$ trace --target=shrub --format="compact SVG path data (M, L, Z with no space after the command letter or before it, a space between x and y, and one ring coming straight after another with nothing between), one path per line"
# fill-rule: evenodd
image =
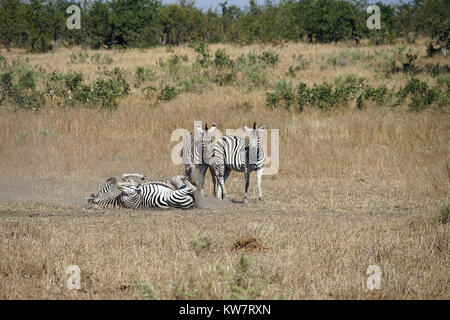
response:
M290 110L295 101L295 94L292 81L287 82L284 78L275 84L275 88L274 92L268 93L266 95L266 106L272 108L280 106Z
M278 54L267 51L266 51L262 53L262 54L259 58L259 60L263 63L267 65L274 66L279 62L279 56Z
M214 65L219 69L228 69L233 67L234 63L232 59L227 55L225 51L221 50L217 50L215 54Z
M210 243L208 239L206 238L196 239L198 238L191 238L189 241L189 245L192 247L198 257L203 251L204 251L208 249L210 245Z
M19 82L18 84L20 88L25 89L30 89L34 90L36 86L32 71L27 71L25 74L20 77Z
M44 94L38 91L17 90L13 96L13 104L15 109L20 109L22 108L27 109L31 109L36 111L40 109L45 103L45 99Z
M123 72L120 68L116 68L109 72L104 73L107 78L97 78L93 83L89 84L85 83L82 74L78 72L71 72L65 75L54 73L49 76L47 80L47 85L46 94L57 100L58 105L63 106L74 106L78 104L91 106L100 105L108 109L115 109L118 105L117 99L126 95L130 90L129 85L125 79Z
M344 77L339 77L335 79L333 84L325 82L319 85L315 85L309 89L306 84L301 82L297 84L295 91L293 89L292 82L287 82L283 79L276 84L273 92L266 93L266 106L270 108L279 107L290 109L296 104L299 111L303 110L305 106L310 105L323 109L341 106L348 106L349 102L355 98L358 108L363 108L365 100L371 100L384 105L392 95L385 86L381 86L374 88L367 84L365 78L357 78L351 74Z
M20 77L16 84L14 82L14 71L8 71L0 76L0 105L7 101L12 104L15 110L20 109L29 109L37 111L45 104L45 98L43 93L36 90L36 85L32 71L25 71Z
M430 88L426 82L423 82L416 78L411 78L407 84L401 89L397 93L397 97L398 99L397 104L403 103L409 95L412 101L408 104L411 110L418 111L425 109L438 99L441 93L438 90Z
M308 88L306 84L300 82L297 86L297 101L299 108L300 111L303 111L305 105L309 105L311 102L311 90L309 89Z
M167 85L165 85L160 91L157 98L158 100L169 101L174 99L177 95L177 91L175 87Z
M0 104L1 104L7 100L12 94L14 88L13 84L13 80L12 73L11 71L5 73L0 76Z
M208 51L207 44L206 46L205 42L196 42L191 45L194 49L194 51L198 53L196 60L201 66L206 66L211 63L210 59L211 57Z
M135 87L139 87L143 82L155 80L156 78L156 72L152 70L152 69L148 67L139 66L136 68L135 75Z
M243 85L246 85L249 90L251 90L254 88L262 87L266 87L269 85L269 81L270 79L268 73L266 72L264 67L259 64L255 64L257 65L252 65L246 66L243 70Z
M136 282L137 289L139 293L139 297L144 300L153 300L156 298L156 294L153 285L150 283L140 279L137 279Z
M448 222L450 222L450 204L443 204L440 212L441 214L439 221L443 224L445 224Z

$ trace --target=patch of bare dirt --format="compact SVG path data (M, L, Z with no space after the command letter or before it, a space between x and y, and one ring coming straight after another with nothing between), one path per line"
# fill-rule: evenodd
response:
M256 238L250 237L242 237L238 239L233 243L232 250L236 250L245 249L251 251L262 251L268 248L265 247L261 244L259 242Z
M195 191L193 195L195 202L197 207L202 208L214 209L215 208L224 208L229 206L233 203L231 200L227 199L222 200L213 196L206 196L202 195L200 191Z

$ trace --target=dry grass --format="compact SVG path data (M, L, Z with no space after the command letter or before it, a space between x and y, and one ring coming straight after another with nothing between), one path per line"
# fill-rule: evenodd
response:
M450 298L450 225L438 222L441 205L450 201L449 109L412 113L401 107L395 110L370 106L363 112L351 109L326 112L308 109L301 113L267 109L264 105L264 91L230 86L212 86L203 93L184 93L172 101L155 106L136 88L122 101L116 112L78 108L63 110L49 106L38 113L0 108L0 299L55 298L142 298L142 279L153 286L152 296L159 299L188 298L208 298L371 299ZM170 177L183 169L170 162L170 153L176 143L169 140L175 128L192 129L194 119L217 123L220 130L251 125L254 121L280 130L280 169L277 175L263 177L264 203L257 203L256 177L252 175L248 206L237 204L225 209L197 209L186 211L138 211L116 210L93 211L82 208L85 196L95 191L110 176L118 176L125 172L141 172L152 178ZM401 72L386 80L376 77L373 68L364 68L362 63L321 70L321 57L353 48L347 46L287 44L281 47L214 45L212 49L224 48L234 58L245 52L271 50L280 54L280 63L274 71L274 78L283 75L294 62L293 54L301 53L312 62L306 70L298 72L295 80L311 85L350 73L367 78L371 83L397 87L407 80ZM97 76L95 63L70 64L70 50L62 49L55 53L30 56L18 50L0 53L8 58L23 57L49 71L79 70L92 80ZM156 66L157 61L173 54L188 55L191 62L196 55L191 49L180 47L169 53L163 48L110 53L114 60L110 67L121 66L130 74L140 65ZM250 266L240 251L230 250L234 242L241 237L255 237L268 250L249 252ZM371 292L366 289L367 266L377 264L383 272L381 289ZM73 263L81 267L81 291L66 289L66 268ZM234 173L227 183L230 198L242 200L244 186L242 176ZM414 49L424 55L424 42L420 42ZM245 102L252 106L251 111L240 107ZM361 50L373 52L376 48L362 46ZM208 178L207 193L212 192ZM445 61L437 56L432 62ZM196 240L200 247L192 248Z

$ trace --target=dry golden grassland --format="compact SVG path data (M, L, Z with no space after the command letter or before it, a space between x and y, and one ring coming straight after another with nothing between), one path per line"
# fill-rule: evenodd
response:
M172 101L157 103L132 85L130 94L121 100L117 111L82 108L63 109L49 105L37 112L0 107L0 299L7 299L126 299L145 298L168 299L222 299L226 298L277 299L450 299L450 223L443 223L440 217L441 208L450 202L449 107L412 112L405 107L381 107L369 103L363 111L353 105L328 112L306 107L302 113L264 107L265 89L250 90L236 85L219 86L211 84L201 92L182 93ZM279 174L263 177L264 204L257 200L256 176L252 173L248 205L237 203L228 208L156 211L94 210L83 207L85 197L98 190L107 178L127 172L141 172L152 178L167 178L182 171L184 166L171 163L170 153L177 142L170 142L171 134L177 127L192 130L194 119L216 124L221 131L252 125L254 121L280 130ZM297 72L293 82L301 81L311 86L341 75L352 74L367 78L370 83L395 88L407 81L408 76L400 72L388 79L378 76L362 62L324 68L322 57L355 48L348 44L314 45L290 43L275 47L256 45L241 47L220 44L211 46L211 53L223 48L234 59L242 53L272 51L280 54L280 63L270 72L273 80L282 77L295 62L294 54L301 54L311 62L306 69ZM152 66L158 71L158 61L174 55L187 55L192 62L197 54L188 47L175 47L171 53L165 48L104 52L114 58L109 68L118 66L125 70L130 84L137 66ZM22 57L50 72L81 71L90 81L98 76L97 65L90 61L75 64L70 62L70 49L59 49L56 53L28 54L19 50L0 53L8 59ZM242 200L244 185L242 174L233 173L226 184L230 199ZM66 268L77 264L81 270L81 290L66 289ZM381 289L370 291L366 286L369 265L378 265L382 271ZM265 250L232 250L234 241L241 237L255 237ZM419 53L418 66L427 62L448 63L448 58L436 57L425 60L425 39L410 47ZM373 47L366 45L358 49L370 52L395 46ZM434 79L425 73L417 76L434 84ZM205 193L210 194L212 189L208 173Z

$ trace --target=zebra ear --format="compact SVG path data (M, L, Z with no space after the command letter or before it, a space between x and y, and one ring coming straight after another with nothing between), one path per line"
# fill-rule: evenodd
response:
M216 125L214 123L209 130L209 133L213 133L216 129Z
M262 130L266 129L266 125L264 125L262 126L257 130Z

